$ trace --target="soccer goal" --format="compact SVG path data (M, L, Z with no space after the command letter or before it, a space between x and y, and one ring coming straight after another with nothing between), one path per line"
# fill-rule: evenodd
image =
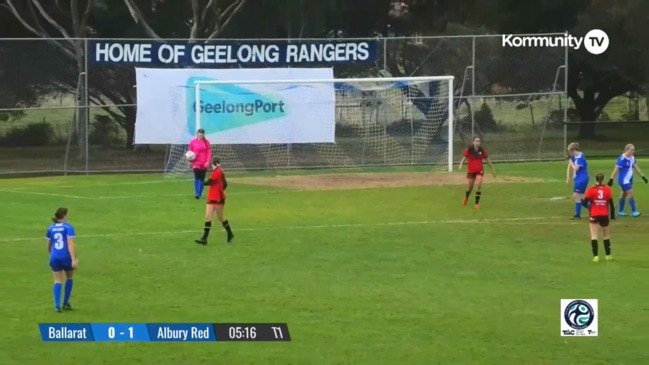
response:
M213 155L220 156L223 164L230 169L245 169L249 170L278 169L365 167L431 165L451 172L453 168L453 137L454 123L453 76L436 76L432 77L370 78L298 80L234 81L195 81L194 86L195 110L201 110L199 104L207 90L218 84L220 100L240 100L240 91L252 88L266 90L285 89L308 85L314 89L326 87L333 89L335 102L321 99L318 93L303 92L299 98L309 105L309 114L303 116L304 123L315 123L320 118L331 118L332 107L335 111L335 143L273 144L225 143L219 140L218 133L208 137L212 144ZM170 145L165 172L170 176L184 175L190 171L190 167L184 156L188 145ZM198 112L195 118L196 130L209 127L206 123L215 123L214 119L204 120L203 112ZM225 123L233 122L229 117ZM246 113L243 107L239 112Z

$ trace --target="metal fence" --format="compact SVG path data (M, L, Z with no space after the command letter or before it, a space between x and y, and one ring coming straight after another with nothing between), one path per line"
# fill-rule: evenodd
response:
M70 40L0 40L0 51L18 55L15 62L22 63L8 68L0 63L0 83L11 86L20 93L23 84L36 85L42 97L29 108L16 108L11 98L0 98L0 175L59 173L67 174L109 172L164 171L167 167L173 146L132 146L136 106L133 67L91 65L85 57L78 59L62 51L59 45ZM569 101L566 97L567 48L502 48L501 35L400 38L379 38L380 48L377 62L371 65L355 64L336 66L334 71L337 78L360 77L455 75L455 151L468 144L472 135L481 135L495 160L520 161L562 158L567 140L573 138L575 127L563 123L570 120ZM319 166L318 146L248 146L234 150L234 146L219 146L230 151L231 165L243 168L294 168ZM359 145L371 149L363 130L343 134L345 128L338 124L337 140L349 166L435 163L439 158L397 161L389 153L367 160L358 158ZM425 137L431 153L443 153L446 133L432 133ZM373 138L390 138L390 126L400 120L384 120L385 128L372 132ZM411 131L404 131L397 144L414 145L417 134ZM613 138L622 146L627 142L625 133L613 133ZM88 40L79 40L83 50L83 55L87 55ZM411 122L409 128L414 129L416 123ZM272 159L281 159L281 165Z

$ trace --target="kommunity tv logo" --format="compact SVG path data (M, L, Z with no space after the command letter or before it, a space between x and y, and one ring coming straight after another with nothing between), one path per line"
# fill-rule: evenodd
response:
M207 135L267 122L289 115L288 106L282 96L274 93L261 92L233 84L201 84L199 95L199 108L201 123L200 128L204 129ZM195 83L201 81L217 81L213 78L192 77L187 80L186 88L187 92L186 101L187 130L193 135L196 131L196 100Z
M506 34L502 35L502 47L521 48L532 48L553 47L579 49L583 47L590 53L594 55L598 55L603 53L609 48L609 38L606 32L599 29L592 29L584 37L577 37L566 33L563 35L541 35L537 36L531 35L520 35Z

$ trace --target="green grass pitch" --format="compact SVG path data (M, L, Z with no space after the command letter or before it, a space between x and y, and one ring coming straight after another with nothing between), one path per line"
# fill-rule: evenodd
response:
M613 262L592 263L587 223L568 220L573 213L569 187L564 184L566 162L553 163L497 165L500 175L544 178L545 183L491 183L486 179L481 211L461 204L465 186L457 185L329 191L302 191L238 184L232 173L226 212L237 235L233 246L226 246L224 233L216 229L207 248L192 243L201 231L205 204L192 198L193 182L143 175L0 180L0 240L2 303L0 307L0 364L354 364L640 364L646 362L646 346L649 341L649 293L645 288L649 269L648 218L620 218L612 227ZM288 322L293 342L280 343L41 343L38 322ZM72 301L76 311L59 314L52 311L51 282L44 233L55 208L69 206L71 223L75 224L80 261ZM599 298L599 337L560 338L560 302L562 298ZM649 186L637 182L636 192L639 209L649 213ZM610 172L612 161L591 161L591 173Z

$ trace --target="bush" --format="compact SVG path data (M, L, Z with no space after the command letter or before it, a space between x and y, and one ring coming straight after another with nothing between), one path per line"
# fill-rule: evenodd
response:
M106 146L109 146L113 144L118 140L118 136L119 130L116 124L109 116L105 115L95 115L95 119L91 126L88 138L90 144Z
M10 147L36 147L48 145L52 140L54 136L54 129L51 124L44 122L39 122L9 129L5 135L0 140L0 145Z

